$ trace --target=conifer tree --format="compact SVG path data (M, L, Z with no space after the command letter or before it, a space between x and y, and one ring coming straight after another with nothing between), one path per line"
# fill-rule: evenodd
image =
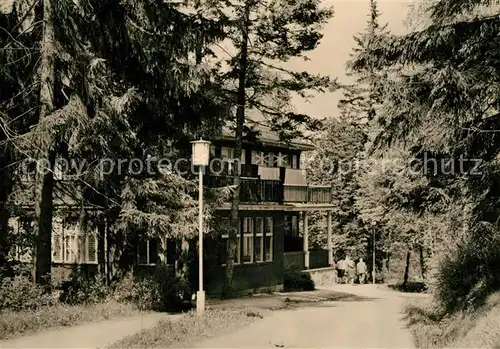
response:
M338 250L348 251L353 255L364 257L367 246L367 233L355 204L357 194L359 177L365 169L363 165L367 158L364 152L376 118L376 113L381 101L381 92L380 87L383 83L384 76L368 65L362 69L354 69L350 60L347 64L347 74L354 79L352 84L342 86L343 97L339 103L341 114L338 120L332 118L323 131L323 137L318 148L313 155L314 161L310 164L309 176L314 183L329 184L333 186L333 201L336 205L337 209L331 217L334 221L332 226L336 229L334 248ZM380 26L376 0L371 0L370 8L366 30L354 37L355 46L351 55L353 61L359 55L371 51L376 42L387 33L384 26ZM324 215L317 215L312 220L312 233L318 233L322 235L321 241L326 245ZM326 162L330 174L325 174L322 168Z
M28 157L50 159L48 171L37 179L36 222L38 241L35 255L37 283L50 273L51 254L50 247L53 190L52 169L55 155L89 165L75 175L77 198L82 205L93 205L111 214L120 226L155 228L176 234L173 226L162 223L170 215L169 204L193 218L188 197L164 191L171 197L161 207L151 208L143 199L138 209L150 216L131 216L126 201L138 186L132 185L134 179L138 179L153 188L163 188L167 185L183 194L186 187L179 176L175 182L171 176L156 173L136 176L127 171L115 169L104 175L100 163L103 158L118 159L146 158L152 151L157 153L164 147L165 137L183 142L192 137L192 132L223 117L225 110L215 94L217 90L210 80L210 71L189 60L190 55L196 52L200 35L207 41L213 40L220 34L212 22L195 15L181 13L173 3L157 1L138 3L134 1L38 1L25 12L24 1L15 1L12 12L4 19L9 24L1 58L8 64L2 65L2 78L10 84L9 94L2 95L2 103L13 103L4 121L24 119L27 126L15 129L12 135L3 135L21 159ZM42 42L43 51L34 50L19 59L6 47L18 45L29 52L20 39L27 39L34 49ZM41 73L24 76L18 72L26 62L33 64L33 70ZM26 85L40 93L38 100L28 97ZM146 191L136 195L155 197L154 191ZM23 100L12 100L19 95L24 96ZM22 108L28 109L31 114L22 113ZM178 203L175 198L184 202L185 206ZM46 23L42 31L40 23Z
M448 164L436 174L428 175L432 187L443 188L454 204L471 200L474 204L471 220L467 223L468 237L443 266L441 284L445 290L441 298L449 309L455 309L479 283L488 289L499 283L493 265L497 265L498 233L496 225L498 215L496 187L497 169L499 116L497 99L498 79L498 61L497 34L500 27L497 4L492 1L461 0L457 1L440 0L435 2L429 7L430 25L421 30L402 36L391 36L380 42L370 56L361 54L353 65L363 67L375 59L378 68L398 70L386 84L382 129L377 142L385 146L404 141L417 159L432 158ZM449 273L453 270L460 270L463 276L467 265L480 266L482 273L476 273L465 283L452 283L460 277Z
M249 110L255 111L263 117L263 122L279 135L281 139L288 141L302 134L301 125L307 125L314 128L319 123L309 116L295 112L291 106L293 92L305 98L310 91L323 91L337 87L330 77L317 76L306 72L296 72L282 67L282 63L294 58L305 59L305 53L316 48L322 36L322 27L332 16L333 10L321 7L319 0L268 0L264 1L248 0L239 1L211 1L195 3L195 7L209 18L213 18L224 25L227 36L225 42L229 44L229 48L222 50L229 54L219 63L226 67L221 76L227 87L227 92L234 104L236 111L234 126L235 138L235 158L240 160L246 119ZM225 296L230 296L232 292L233 269L236 250L240 184L240 173L238 167L234 176L234 192L231 209L231 224L233 228L230 232L224 291Z

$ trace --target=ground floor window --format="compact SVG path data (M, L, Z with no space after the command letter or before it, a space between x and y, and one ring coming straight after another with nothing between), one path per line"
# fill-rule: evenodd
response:
M273 226L274 222L272 217L242 217L240 221L237 238L236 254L235 259L235 264L245 264L265 262L273 260L273 239L274 231ZM229 234L222 234L222 240L223 252L221 255L222 263L225 263L229 243L228 242ZM224 222L229 225L229 219L225 219Z
M82 264L97 264L98 242L97 233L94 231L85 231L76 223L64 221L58 218L54 218L52 224L52 234L51 238L52 250L52 263ZM32 262L31 250L33 245L29 243L24 244L22 240L26 240L27 236L32 236L33 220L29 219L12 218L9 222L16 240L15 246L12 252L13 259L23 262Z
M177 246L181 241L171 238L167 238L162 244L162 240L159 238L147 238L139 242L137 248L137 263L140 265L155 265L161 262L160 255L164 253L166 258L167 265L173 265L175 262L177 254ZM165 246L161 247L163 243Z
M84 231L78 224L74 223L64 222L60 220L55 220L53 223L52 244L53 248L52 254L52 259L54 263L83 264L93 264L97 263L98 242L97 233L94 231Z
M158 262L159 258L159 245L157 239L145 239L138 244L138 265L154 265Z

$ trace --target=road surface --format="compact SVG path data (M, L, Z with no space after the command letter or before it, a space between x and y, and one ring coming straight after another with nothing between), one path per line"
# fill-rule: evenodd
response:
M270 348L274 347L295 348L413 348L414 345L410 334L401 318L401 310L405 300L394 292L384 292L376 289L369 285L352 286L338 285L334 289L367 297L372 297L360 301L328 302L290 310L277 311L259 321L228 335L214 338L188 345L192 348Z

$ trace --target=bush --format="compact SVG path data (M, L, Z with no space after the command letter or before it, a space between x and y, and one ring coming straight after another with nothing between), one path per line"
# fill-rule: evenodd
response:
M124 278L114 285L113 286L114 290L113 297L116 301L123 303L131 303L136 305L140 310L149 310L154 308L158 296L155 291L157 289L151 279L144 279L140 280L133 277L132 273L127 273Z
M285 269L284 278L284 292L297 291L311 291L315 289L315 285L309 273L302 272L300 269L295 268Z
M22 275L2 279L0 286L0 309L8 309L16 311L25 310L35 310L48 305L53 305L57 303L57 299L51 294L50 290L33 283L30 278Z
M407 306L405 310L406 316L410 331L413 335L416 348L500 348L500 331L498 331L498 324L500 320L500 292L489 296L486 301L485 305L473 312L466 312L460 311L453 314L448 314L441 312L431 303L424 301Z
M175 312L176 311L186 310L192 307L191 304L186 304L184 300L187 294L191 295L191 291L188 284L175 276L163 266L158 266L153 276L149 276L141 278L135 277L129 273L118 283L114 287L114 297L117 301L122 302L133 303L142 310L169 311Z
M102 279L97 277L89 278L79 273L75 273L70 280L62 284L62 291L60 295L60 301L64 303L72 305L81 304L93 304L102 302L109 296L109 289Z
M500 288L500 273L498 267L500 263L500 235L483 230L474 232L470 237L460 243L448 254L443 257L438 264L434 283L431 288L440 306L447 312L452 312L469 309L475 309L483 304L488 295Z

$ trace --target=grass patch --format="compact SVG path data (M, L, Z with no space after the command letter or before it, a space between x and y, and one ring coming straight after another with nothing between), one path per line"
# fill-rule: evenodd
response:
M176 320L163 320L158 325L151 329L143 331L131 336L127 337L112 345L110 349L127 348L170 348L189 347L189 344L217 336L223 335L234 331L248 325L253 322L262 317L264 313L260 310L246 309L207 309L203 316L199 316L194 312L189 312L184 316Z
M500 292L490 296L484 306L473 312L459 312L452 314L448 314L440 313L432 303L423 301L409 305L405 309L406 317L417 348L465 348L469 347L482 348L500 348L500 329L497 324L500 323Z
M0 311L0 340L9 339L19 335L53 328L76 325L89 322L104 320L117 317L123 317L137 314L141 312L134 306L110 300L102 303L87 305L66 305L60 304L45 306L32 310L22 310L18 311L8 310L4 310Z

